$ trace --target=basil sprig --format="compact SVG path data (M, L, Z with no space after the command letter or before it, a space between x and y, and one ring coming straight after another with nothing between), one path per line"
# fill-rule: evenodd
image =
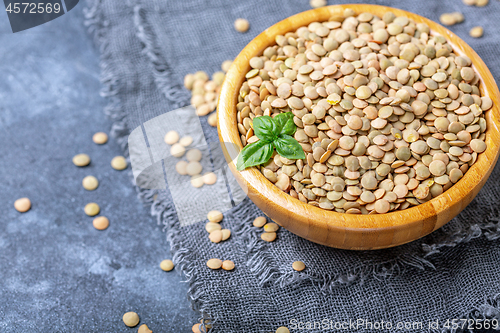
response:
M272 156L274 149L282 156L289 159L304 159L305 155L301 145L292 136L296 130L296 126L293 120L293 113L292 112L281 113L272 118L268 116L261 116L253 119L253 127L254 133L260 140L250 144L243 148L238 156L237 163L237 169L241 171L249 167L260 165L267 162Z

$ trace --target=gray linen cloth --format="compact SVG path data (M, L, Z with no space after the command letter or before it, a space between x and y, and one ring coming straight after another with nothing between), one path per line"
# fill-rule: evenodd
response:
M138 190L140 198L151 206L151 211L165 227L177 267L186 277L190 285L189 296L195 309L212 322L214 332L269 332L286 325L293 331L322 332L328 331L371 332L380 330L366 322L390 322L394 329L398 323L414 323L410 329L403 327L402 331L415 332L468 331L467 325L455 329L450 325L453 319L500 319L500 231L498 202L500 195L500 171L497 167L481 192L460 215L438 231L418 241L388 250L354 252L329 248L306 241L283 229L279 231L277 241L268 244L261 240L251 221L262 213L248 198L224 215L224 227L234 231L231 240L215 245L208 240L203 221L184 228L180 226L169 189L163 190ZM227 1L215 0L149 1L131 0L121 1L87 0L86 23L101 52L103 95L110 99L105 113L114 120L113 133L127 154L127 139L129 132L157 116L189 104L190 93L182 86L183 75L198 70L204 70L211 74L219 69L222 61L234 58L251 39L266 28L284 18L310 8L307 0ZM496 79L500 79L500 44L498 22L500 2L492 2L486 7L467 7L457 0L385 1L367 1L415 12L436 21L443 12L462 11L466 21L451 28L477 51L489 67ZM204 263L211 257L234 260L237 268L231 272L208 270ZM245 35L234 32L233 23L238 16L248 18L252 26ZM205 117L200 119L207 142L218 142L216 130L208 126ZM471 39L467 30L479 24L486 29L482 39ZM341 323L365 319L359 326L335 329L335 323ZM291 264L294 260L302 260L308 268L302 272L292 271ZM381 331L397 331L386 327ZM329 0L330 5L339 3Z

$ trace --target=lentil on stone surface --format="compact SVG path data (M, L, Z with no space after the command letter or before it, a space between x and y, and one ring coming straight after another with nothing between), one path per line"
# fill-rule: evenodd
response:
M87 166L90 162L90 157L86 154L78 154L74 156L72 161L75 165L80 167Z
M98 132L93 135L93 142L100 145L105 144L108 140L108 136L106 133L102 132Z
M123 321L127 327L134 327L138 325L139 321L139 316L134 312L128 312L123 315Z
M26 198L21 198L16 200L14 203L14 208L19 212L23 213L28 211L31 207L31 203L30 199Z
M100 217L96 217L93 221L93 225L95 229L100 230L104 230L108 228L109 226L109 219L103 216L98 216Z

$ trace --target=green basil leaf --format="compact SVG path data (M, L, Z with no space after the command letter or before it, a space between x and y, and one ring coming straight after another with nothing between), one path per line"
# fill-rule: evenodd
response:
M262 116L253 118L253 127L255 135L262 141L268 142L272 142L276 138L279 133L277 130L276 125L272 118L268 116Z
M237 159L237 169L241 171L249 167L256 166L264 163L268 161L271 157L273 153L274 149L272 143L260 140L244 147L240 152Z
M275 116L273 119L276 124L276 126L278 130L278 134L285 134L292 135L294 134L296 130L296 126L294 122L293 123L293 118L294 116L292 112L284 112L286 113L281 113Z
M297 140L290 136L286 134L282 134L272 142L275 147L277 152L282 156L289 159L305 159L305 154L302 147Z

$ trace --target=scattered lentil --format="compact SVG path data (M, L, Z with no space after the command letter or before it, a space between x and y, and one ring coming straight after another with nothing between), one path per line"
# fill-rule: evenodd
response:
M267 242L271 242L275 240L276 238L276 232L266 232L261 234L261 239Z
M206 222L205 228L206 230L209 234L216 230L221 230L222 228L219 223L212 222L208 222L207 224Z
M153 333L153 331L149 329L147 325L146 324L142 324L139 328L137 333Z
M210 241L214 243L218 243L222 241L222 234L221 230L215 230L209 233L209 237Z
M93 142L100 145L105 144L108 140L108 136L106 133L102 132L98 132L93 135Z
M222 221L223 217L223 213L217 210L213 210L208 212L207 217L208 220L213 223L218 223Z
M207 266L211 269L216 270L221 268L222 266L222 261L219 259L214 258L207 261Z
M84 207L84 211L86 215L90 216L94 216L100 213L100 207L95 203L89 203Z
M78 154L73 157L73 160L72 160L75 165L80 167L87 166L90 162L91 161L89 156L86 154Z
M186 167L186 171L188 175L192 176L199 175L201 172L203 168L201 164L198 162L189 162ZM203 182L203 179L202 180Z
M163 271L169 271L173 270L174 266L173 260L167 259L162 261L161 260L160 267Z
M128 312L124 314L122 319L126 326L130 327L134 327L137 326L140 320L138 314L134 312Z
M255 218L253 222L253 226L258 227L263 227L267 222L267 221L266 217L262 216L258 216L260 217Z
M83 188L89 191L93 191L94 190L98 187L99 183L96 177L92 176L86 176L82 181Z
M172 145L178 142L180 137L177 131L172 130L172 131L167 132L164 138L164 142L169 145Z
M196 175L192 176L190 181L192 186L196 188L199 188L203 186L204 184L203 177L199 175Z
M201 333L200 326L202 325L199 323L197 323L193 325L192 328L192 332L195 333Z
M235 265L233 261L230 260L226 260L222 262L222 269L227 270L225 271L230 271L234 269L235 267Z
M276 331L275 333L290 333L289 329L286 327L279 327Z
M327 1L325 0L310 0L310 6L313 8L319 8L327 5Z
M182 161L177 162L175 167L177 172L181 175L187 175L187 167L188 163L186 161Z
M231 234L231 231L228 229L223 229L221 230L222 236L222 241L224 241L230 238Z
M279 227L276 223L268 223L264 225L264 231L267 232L274 232L278 231Z
M210 114L208 118L207 119L208 124L213 127L217 127L217 115L214 111L214 113Z
M190 146L193 142L193 138L190 136L184 136L179 140L179 144L185 147L186 147Z
M94 218L93 223L94 228L98 230L104 230L108 228L109 226L109 219L103 216L99 216L99 217Z
M111 161L111 165L113 169L118 170L123 170L127 168L127 163L126 159L122 156L115 156Z
M239 32L243 33L249 30L249 21L243 18L239 18L235 20L234 25L235 29Z
M178 158L183 156L185 153L185 147L179 143L176 143L171 146L170 153L171 155Z
M202 157L202 154L200 150L195 148L196 149L191 149L187 151L186 156L187 160L190 162L197 162L201 161Z
M24 198L17 199L14 203L14 208L19 212L23 213L28 211L31 207L31 202L29 198L24 197Z
M463 14L462 14L458 12L454 12L452 13L445 13L440 16L440 22L443 24L448 26L455 25L455 24L463 22L464 18Z

